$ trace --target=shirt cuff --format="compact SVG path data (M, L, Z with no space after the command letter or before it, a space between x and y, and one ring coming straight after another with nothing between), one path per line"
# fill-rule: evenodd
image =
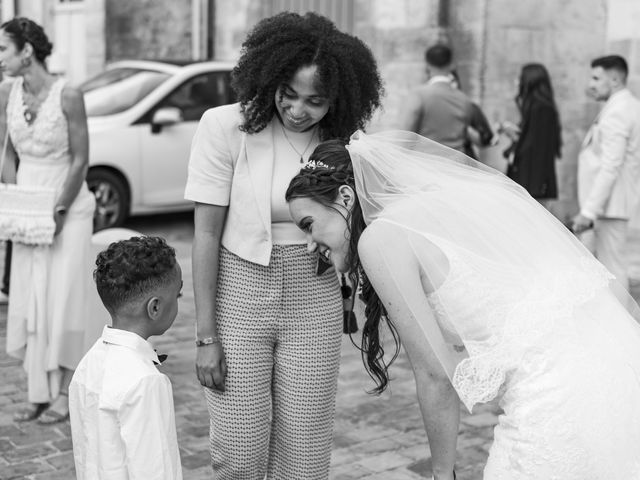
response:
M597 215L591 211L583 208L580 212L581 215L593 221L595 221L597 217Z

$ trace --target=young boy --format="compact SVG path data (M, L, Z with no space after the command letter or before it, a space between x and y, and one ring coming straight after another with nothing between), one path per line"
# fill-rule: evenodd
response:
M105 326L102 336L82 359L75 372L69 390L70 417L76 473L79 480L109 479L128 480L182 480L181 464L178 450L172 390L169 378L157 370L158 356L147 339L154 335L162 335L172 324L176 318L182 282L181 270L175 258L175 250L158 237L134 237L128 240L113 243L97 257L94 276L100 298L112 317L112 327Z

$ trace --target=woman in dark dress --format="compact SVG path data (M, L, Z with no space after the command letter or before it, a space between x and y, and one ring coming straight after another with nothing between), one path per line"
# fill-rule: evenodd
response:
M519 127L502 126L502 131L512 138L513 144L504 152L505 158L512 158L507 171L508 176L527 189L531 196L539 200L556 199L558 194L555 167L555 159L560 157L562 144L560 120L554 99L552 86L548 72L542 64L532 63L523 66L520 74L518 95L515 100L521 115Z

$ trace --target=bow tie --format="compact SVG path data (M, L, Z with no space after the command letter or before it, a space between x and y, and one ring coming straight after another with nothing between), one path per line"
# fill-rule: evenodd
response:
M158 363L154 362L154 364L162 364L168 358L168 354L157 354L158 360ZM155 351L157 352L158 351L154 350Z

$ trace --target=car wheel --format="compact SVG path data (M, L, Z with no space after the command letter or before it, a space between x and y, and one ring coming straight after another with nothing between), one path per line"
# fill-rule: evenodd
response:
M103 168L96 168L90 170L87 176L87 183L90 191L94 194L96 201L96 209L94 215L94 231L122 226L129 213L129 194L128 187L125 180L121 176L114 172Z

